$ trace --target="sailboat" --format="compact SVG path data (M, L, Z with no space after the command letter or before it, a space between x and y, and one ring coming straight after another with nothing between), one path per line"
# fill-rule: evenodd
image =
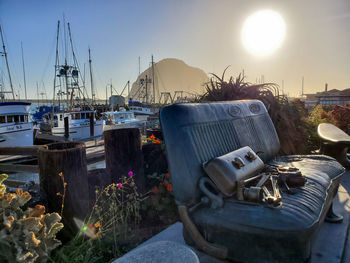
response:
M81 75L79 67L74 50L71 33L70 25L68 22L67 24L69 43L72 59L71 64L69 63L67 53L67 43L65 43L65 56L62 64L60 63L59 50L60 20L58 21L57 30L56 55L54 86L53 99L53 109L55 109L55 99L57 95L59 103L59 108L64 109L59 112L52 112L51 125L51 134L57 136L65 136L68 130L70 140L80 140L102 135L102 120L96 120L96 113L88 99L87 93L85 89L85 82ZM64 34L66 34L66 26L64 23ZM83 85L79 85L81 81Z
M28 146L33 145L33 123L29 121L28 114L29 116L29 108L31 104L30 102L15 101L15 98L12 81L7 55L6 49L4 41L2 28L0 24L0 33L2 41L2 45L3 49L0 54L5 57L6 64L11 90L12 91L5 91L3 80L0 84L0 147L17 146ZM9 94L12 95L12 102L5 96Z

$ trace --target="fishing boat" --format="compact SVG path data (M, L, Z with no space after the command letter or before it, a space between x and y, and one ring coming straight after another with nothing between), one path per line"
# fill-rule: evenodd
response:
M0 33L2 41L2 45L3 49L0 53L2 55L5 57L6 64L11 91L4 91L4 83L0 83L0 147L17 146L29 146L33 145L33 123L29 119L29 108L31 104L30 102L15 101L15 97L14 92L10 70L8 60L6 49L4 41L2 28L0 24ZM12 101L5 97L10 93Z
M29 116L29 108L32 103L25 102L15 101L13 102L0 102L0 147L17 146L29 146L33 145L33 123L29 121L28 114Z
M147 122L148 121L137 119L135 116L133 111L127 111L123 108L120 108L119 111L114 111L106 112L102 113L104 121L103 130L117 129L126 128L141 128L145 126Z
M69 112L65 112L54 114L57 116L57 120L56 124L52 129L52 134L58 136L65 136L65 131L64 118L68 118L69 127L68 131L70 140L77 140L86 139L92 136L97 136L102 135L102 121L96 121L95 116L95 111L91 110L87 110L83 111L78 110L74 111L74 110ZM90 123L92 117L95 123L92 126ZM93 131L90 130L93 129Z
M57 30L56 55L53 101L53 109L51 113L44 116L50 116L51 134L55 136L67 136L68 134L70 140L80 140L103 135L102 134L102 120L97 120L95 112L92 106L94 95L93 88L91 94L92 99L90 104L85 87L85 82L81 75L80 69L77 61L73 46L71 31L69 23L63 25L65 28L67 25L67 29L63 30L64 34L68 33L68 38L66 35L63 39L69 39L72 61L68 61L68 57L66 52L63 63L60 62L59 47L60 21L58 21ZM55 97L60 102L59 111L55 111ZM90 71L91 67L90 49L89 53ZM67 42L64 47L67 48Z
M54 110L53 107L50 105L39 105L32 110L32 118L33 122L37 123L41 123L47 121L48 119L49 114L53 111L55 112L59 111L59 107L57 105Z
M155 114L151 111L151 108L146 106L146 104L139 102L141 101L129 100L128 103L128 107L130 111L134 113L136 119L141 120L145 120L143 121L149 120L149 117Z

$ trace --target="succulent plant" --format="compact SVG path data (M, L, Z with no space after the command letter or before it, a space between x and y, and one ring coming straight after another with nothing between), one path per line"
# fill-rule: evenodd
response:
M46 262L49 258L50 252L62 243L56 239L56 235L64 226L60 222L61 218L59 214L55 213L45 213L45 207L41 205L37 205L33 208L28 208L24 211L20 208L29 201L31 197L29 193L25 192L21 189L17 189L17 193L6 193L6 187L1 183L7 178L7 174L1 174L0 177L0 262L22 262L26 263L33 262Z

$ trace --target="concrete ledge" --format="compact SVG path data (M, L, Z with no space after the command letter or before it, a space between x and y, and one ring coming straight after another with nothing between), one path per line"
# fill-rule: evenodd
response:
M349 232L350 212L350 170L343 177L337 196L334 202L334 207L336 212L344 216L344 221L340 224L332 224L324 222L313 243L312 252L310 263L345 263L350 262L350 236ZM151 244L155 244L155 248L159 242L170 241L172 247L175 242L176 243L189 249L195 253L201 263L228 263L228 261L223 261L209 256L191 247L187 246L183 238L182 231L182 223L177 222L158 234L143 243L138 247L125 255L121 259L139 249L145 247L145 250ZM164 261L155 261L155 258L150 258L154 261L127 261L114 261L114 263L139 262L176 262L187 263L194 262L186 259L179 261L171 261L170 254L169 253L167 259ZM172 255L176 258L180 256L174 252Z
M166 262L171 263L198 263L200 262L197 256L188 246L182 245L178 243L170 241L157 241L139 247L133 250L122 257L114 261L113 263L162 263Z

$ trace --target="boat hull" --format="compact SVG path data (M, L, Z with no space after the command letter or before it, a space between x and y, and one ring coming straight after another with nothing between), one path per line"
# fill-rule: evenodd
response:
M90 123L88 122L84 122L86 123L72 124L69 127L69 135L70 139L75 140L85 139L91 137L90 132ZM102 136L103 129L102 122L103 121L95 121L94 128L94 136ZM53 127L52 130L52 134L56 136L64 136L64 127Z
M17 124L0 127L0 147L6 147L27 146L32 146L33 144L33 124L31 123L25 123L21 124Z

